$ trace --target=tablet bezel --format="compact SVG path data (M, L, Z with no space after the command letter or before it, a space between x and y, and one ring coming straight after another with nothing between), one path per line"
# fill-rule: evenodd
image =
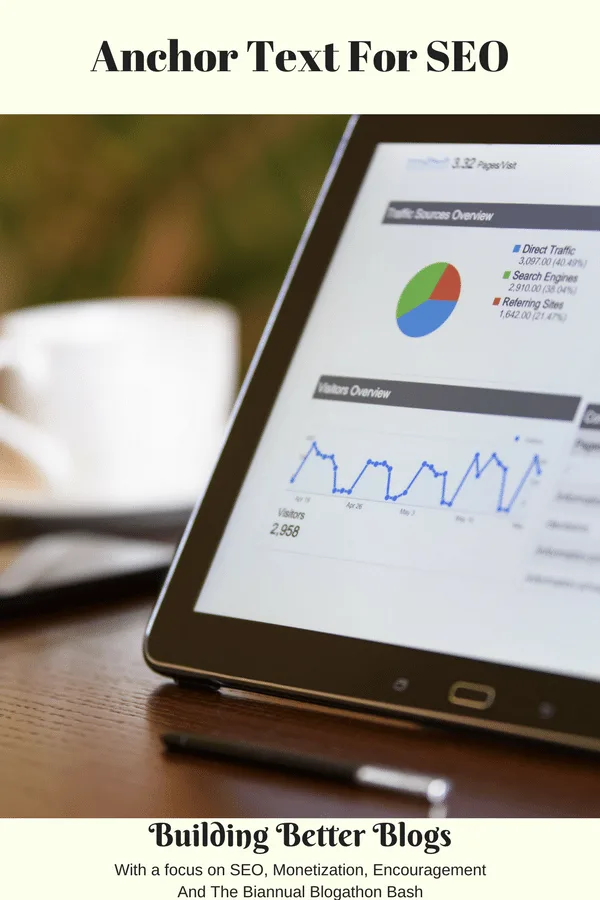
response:
M282 694L309 696L317 701L464 724L591 749L600 750L600 682L293 628L195 612L194 607L283 378L372 155L378 143L600 144L599 117L589 116L362 116L349 122L239 396L219 458L207 488L191 518L149 622L144 647L146 660L153 669L170 676ZM488 709L470 709L454 705L449 698L450 687L459 681L494 687L495 699ZM400 694L396 688L408 682ZM519 133L518 143L510 137Z

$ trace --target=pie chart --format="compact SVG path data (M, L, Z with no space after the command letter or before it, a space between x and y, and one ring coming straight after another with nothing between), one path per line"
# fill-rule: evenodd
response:
M397 327L408 337L422 337L433 332L446 322L456 307L460 295L461 279L458 270L448 262L436 262L418 271L404 288L399 299L396 310Z

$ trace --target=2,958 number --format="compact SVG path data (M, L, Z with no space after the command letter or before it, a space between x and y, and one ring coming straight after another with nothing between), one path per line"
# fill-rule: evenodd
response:
M300 525L282 524L278 522L274 522L270 531L270 535L281 536L296 537L300 531Z

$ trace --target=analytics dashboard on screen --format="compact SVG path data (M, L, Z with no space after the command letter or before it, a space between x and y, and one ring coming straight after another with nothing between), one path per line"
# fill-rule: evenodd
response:
M369 165L241 489L195 610L600 680L600 388L600 148L591 146L379 144Z

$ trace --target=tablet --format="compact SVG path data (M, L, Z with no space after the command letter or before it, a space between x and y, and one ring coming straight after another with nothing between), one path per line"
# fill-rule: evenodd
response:
M144 652L150 665L159 672L211 686L226 685L502 732L598 750L600 739L600 127L595 117L416 117L362 117L349 123L246 380L210 483L190 522L149 625Z

